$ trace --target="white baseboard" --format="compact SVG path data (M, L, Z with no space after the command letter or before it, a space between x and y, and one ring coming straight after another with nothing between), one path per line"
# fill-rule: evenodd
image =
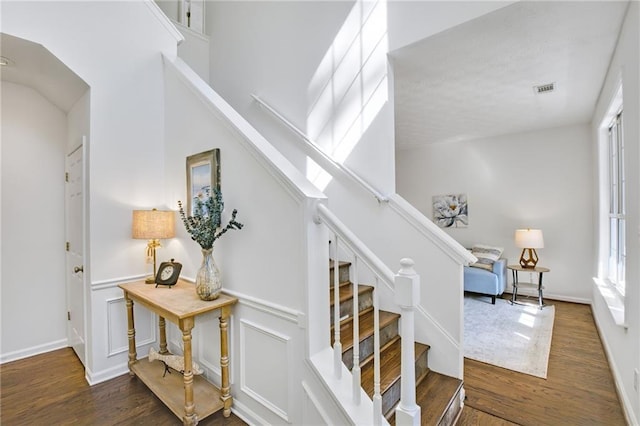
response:
M98 384L128 373L129 372L128 365L125 363L124 365L120 365L113 367L109 369L103 370L98 373L94 373L88 368L85 369L85 378L91 387L92 386Z
M261 424L264 425L270 423L258 415L239 400L234 398L232 406L232 411L234 415L235 415L248 424Z
M18 360L64 348L69 346L68 339L67 338L23 349L0 355L0 364L4 364L4 363Z
M592 300L590 299L575 297L568 296L550 293L543 293L544 300L554 300L566 302L590 305L592 304ZM537 290L529 290L529 293L525 290L519 290L518 295L521 296L537 297ZM513 293L510 291L506 291L503 293L511 295Z
M622 377L616 364L612 360L613 359L611 349L606 339L602 337L604 335L600 325L598 315L595 315L595 307L592 306L592 311L594 311L593 317L599 336L601 342L605 351L608 364L611 370L616 388L621 404L624 415L629 425L636 425L640 424L634 413L631 401L623 385Z

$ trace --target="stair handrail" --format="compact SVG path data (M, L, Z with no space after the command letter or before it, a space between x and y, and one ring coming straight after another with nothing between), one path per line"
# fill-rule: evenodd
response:
M361 258L370 269L376 275L392 288L394 281L394 274L388 266L384 263L341 221L338 218L325 204L318 203L316 209L316 216L315 221L317 224L324 223L334 232L338 234L346 245L355 253L359 253Z
M416 380L414 368L415 351L414 322L413 313L419 297L420 278L413 268L414 261L407 258L401 259L401 269L396 275L343 223L330 211L326 205L318 202L314 222L318 224L324 224L334 235L333 253L334 271L333 281L334 285L334 375L339 379L342 373L342 349L340 338L339 275L338 244L340 240L354 255L354 263L355 267L353 285L354 291L353 322L354 343L358 341L359 327L357 311L358 307L358 261L361 260L375 276L373 299L374 317L374 378L373 415L374 425L381 425L383 417L382 410L380 367L380 342L378 290L380 280L396 291L396 300L402 311L403 325L400 333L402 341L401 354L401 398L396 410L396 425L419 425L421 409L416 403ZM354 404L360 405L361 378L359 364L359 345L353 344L352 392Z
M371 193L379 202L388 202L389 198L373 187L350 169L334 159L320 148L315 141L314 141L295 125L257 95L251 94L252 98L281 122L304 142L306 146L314 152L317 156L314 160L320 159L324 167L331 167L339 171Z

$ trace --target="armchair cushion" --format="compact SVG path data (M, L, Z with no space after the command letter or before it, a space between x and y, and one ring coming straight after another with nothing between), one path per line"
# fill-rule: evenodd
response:
M485 269L492 272L494 263L499 259L503 252L503 248L499 247L495 247L477 244L472 247L471 251L474 256L479 260L469 266Z

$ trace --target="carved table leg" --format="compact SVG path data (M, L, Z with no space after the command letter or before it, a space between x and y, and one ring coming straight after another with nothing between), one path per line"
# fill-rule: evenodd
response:
M134 314L133 309L133 300L129 298L128 294L125 291L125 298L127 311L128 331L128 346L129 344L128 359L129 373L132 377L135 375L131 367L135 362L137 358L135 338Z
M192 426L197 424L198 422L197 416L195 412L195 408L193 388L193 384L194 378L192 368L192 340L191 331L194 326L194 321L193 317L180 320L180 328L182 331L183 336L182 336L184 348L184 379L185 401L185 415L183 419L183 424L187 426Z
M166 333L166 322L164 317L160 316L159 317L159 321L160 343L160 349L159 353L162 354L167 354L168 352L167 348Z
M230 307L226 306L221 309L221 313L219 319L221 350L221 357L220 361L221 371L221 399L224 405L223 412L223 417L229 417L231 413L231 408L233 400L230 394L229 373L229 359L228 336L228 319L230 315Z

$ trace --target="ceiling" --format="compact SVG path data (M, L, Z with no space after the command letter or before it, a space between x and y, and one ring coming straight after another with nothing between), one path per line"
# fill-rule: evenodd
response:
M510 5L391 53L395 82L396 144L397 149L410 149L434 143L468 140L590 122L617 40L628 3L615 1L591 2L527 2ZM536 94L533 86L554 82L555 91Z
M41 45L23 39L0 33L0 55L8 60L10 64L0 67L0 77L2 81L6 81L30 87L34 89L63 111L68 112L77 101L89 88L87 84L49 51Z

